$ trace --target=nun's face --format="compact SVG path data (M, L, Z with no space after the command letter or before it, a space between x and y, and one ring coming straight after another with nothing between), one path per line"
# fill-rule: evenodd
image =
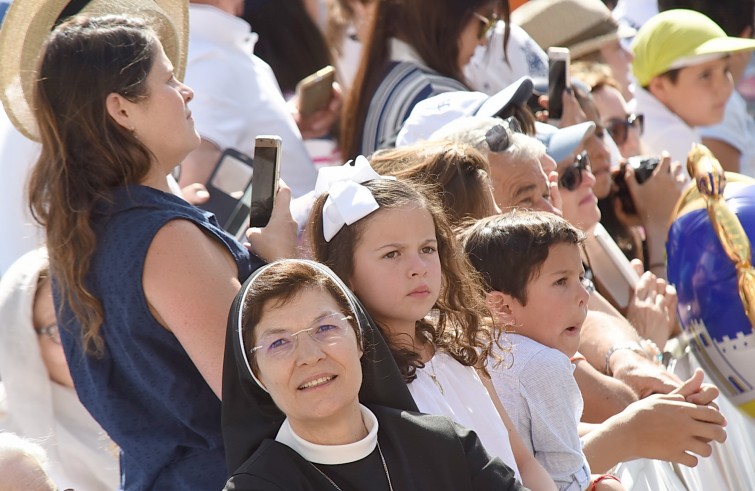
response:
M255 328L255 346L263 346L253 353L258 366L257 376L269 392L275 403L288 418L294 431L301 435L307 428L350 416L358 405L358 395L362 380L360 360L362 352L358 345L356 335L340 306L327 291L312 287L303 291L282 305L272 301L266 307L259 322Z

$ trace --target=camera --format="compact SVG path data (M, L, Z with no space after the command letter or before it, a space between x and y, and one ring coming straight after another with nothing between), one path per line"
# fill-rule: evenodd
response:
M640 156L635 156L627 159L626 163L621 166L618 173L614 174L613 179L616 186L616 190L615 194L619 199L624 212L628 214L636 214L637 212L624 177L626 164L634 169L635 178L638 184L642 184L652 176L654 169L660 164L660 159L656 157Z

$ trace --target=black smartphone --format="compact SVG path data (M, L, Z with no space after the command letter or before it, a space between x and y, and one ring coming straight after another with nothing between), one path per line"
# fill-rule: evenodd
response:
M250 213L250 227L265 227L269 221L272 211L274 198L277 191L279 178L280 166L281 138L275 135L261 135L256 138L255 145L255 153L253 161Z
M198 206L213 213L221 226L225 224L236 207L246 188L252 180L252 158L245 154L233 148L227 148L222 153L207 184L207 188L210 196L209 200Z
M558 47L550 47L548 51L549 64L548 91L549 109L548 107L549 119L560 120L563 113L563 105L562 98L564 90L570 85L569 80L569 74L570 54L568 48Z

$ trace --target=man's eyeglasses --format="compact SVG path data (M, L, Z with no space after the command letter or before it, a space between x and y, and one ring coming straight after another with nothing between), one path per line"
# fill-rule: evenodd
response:
M480 22L480 27L478 33L478 39L482 40L483 38L487 37L488 33L494 28L499 18L497 14L493 13L491 17L487 17L477 12L473 12L473 16L477 18Z
M582 151L576 158L573 164L564 170L558 181L559 187L569 191L573 191L581 185L583 180L583 171L591 171L591 163L587 151Z
M491 152L497 153L506 151L511 146L511 133L522 133L522 128L518 121L513 117L503 119L501 123L494 126L487 131L485 135L485 141Z
M644 128L644 115L629 114L625 119L618 118L614 118L607 121L605 126L614 141L618 145L623 145L627 140L630 128L638 128L641 135Z
M40 336L46 336L56 344L60 345L61 341L57 322L40 328L35 327L35 332Z
M279 331L267 332L259 339L259 345L254 347L250 350L251 354L266 358L285 359L291 356L295 351L298 344L299 335L306 332L312 340L322 345L332 345L345 338L348 332L352 327L349 321L353 318L340 313L335 313L327 315L316 320L307 328L294 332Z

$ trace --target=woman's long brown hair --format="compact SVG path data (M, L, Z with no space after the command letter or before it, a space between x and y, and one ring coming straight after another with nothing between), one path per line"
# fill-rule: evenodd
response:
M92 294L86 279L97 243L92 224L92 212L99 203L108 203L111 190L118 186L141 182L152 166L152 156L136 137L112 119L106 110L106 97L114 92L134 102L147 97L146 79L155 58L158 42L154 33L143 21L119 16L107 16L98 18L77 17L62 24L51 33L41 60L34 92L34 109L42 144L41 154L32 171L29 184L29 204L34 218L46 228L51 273L64 300L70 307L81 326L85 350L97 354L102 354L103 342L99 333L104 317L101 301Z

